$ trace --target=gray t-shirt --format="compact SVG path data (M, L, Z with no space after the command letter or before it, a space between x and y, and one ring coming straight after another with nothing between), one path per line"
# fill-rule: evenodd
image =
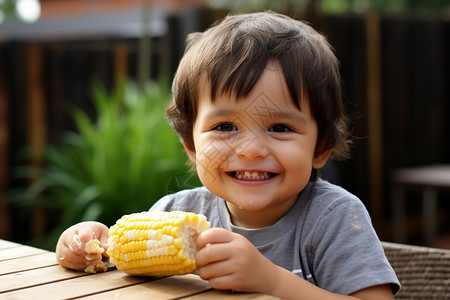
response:
M342 294L348 294L370 286L385 284L391 284L394 294L399 290L400 284L394 272L386 258L367 211L362 202L356 197L345 190L324 180L320 179L314 182L309 182L305 189L300 193L296 202L288 212L272 226L256 229L250 229L234 226L231 222L230 216L224 200L214 195L204 187L183 191L163 197L149 210L154 211L187 211L204 214L208 219L212 227L221 227L243 235L266 257L274 263L294 273L319 287L332 292Z

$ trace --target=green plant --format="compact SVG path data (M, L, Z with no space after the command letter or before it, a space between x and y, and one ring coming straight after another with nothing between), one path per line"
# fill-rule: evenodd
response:
M93 90L93 98L97 114L96 121L91 120L84 111L75 108L73 115L78 132L68 132L64 134L61 145L48 147L46 151L47 164L40 177L28 190L28 199L33 199L58 216L56 227L47 244L54 248L55 239L63 230L72 224L86 220L97 220L109 226L124 214L148 210L156 200L168 193L184 188L199 185L198 179L189 172L186 162L187 158L176 135L166 123L164 110L170 96L167 91L156 85L149 87L143 93L135 84L129 83L109 93L101 85L96 85Z

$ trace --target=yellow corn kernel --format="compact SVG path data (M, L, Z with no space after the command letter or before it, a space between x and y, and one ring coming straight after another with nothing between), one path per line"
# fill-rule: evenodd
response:
M107 253L110 257L110 261L119 269L130 275L161 276L165 276L186 274L195 272L197 268L195 257L197 251L195 241L197 236L205 230L211 228L205 216L187 212L172 211L174 212L145 212L126 215L117 221L109 230L108 248Z

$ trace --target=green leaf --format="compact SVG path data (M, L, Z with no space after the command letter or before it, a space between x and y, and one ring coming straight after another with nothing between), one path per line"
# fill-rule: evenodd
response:
M97 113L95 119L91 119L84 111L76 107L72 108L72 116L77 127L76 131L66 132L62 135L60 144L46 147L46 166L43 170L21 169L20 174L25 177L34 174L41 174L37 181L20 195L16 195L16 200L22 197L24 205L34 206L39 205L51 210L58 218L52 221L56 230L84 220L94 220L111 225L124 214L147 210L163 195L192 185L179 175L188 173L187 158L177 136L166 122L165 115L165 108L170 99L169 87L151 84L143 91L133 82L117 86L112 92L99 84L94 85L92 91L93 102ZM200 181L190 180L196 184L200 185ZM49 238L53 238L55 234L49 233ZM192 173L187 179L191 179Z

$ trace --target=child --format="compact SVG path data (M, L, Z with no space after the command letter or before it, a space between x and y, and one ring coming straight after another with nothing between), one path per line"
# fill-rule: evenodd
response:
M230 16L205 32L189 35L187 48L173 82L173 99L167 110L169 122L179 136L204 186L167 196L158 201L151 209L155 211L190 211L206 215L213 228L202 233L197 240L198 253L196 257L200 277L209 281L212 288L265 293L285 299L311 299L344 298L349 295L364 299L392 299L399 288L399 283L384 254L367 212L361 201L344 190L317 177L315 172L324 165L329 157L344 158L348 156L347 123L341 97L338 63L327 41L309 26L276 13L265 12L246 15ZM56 251L60 264L68 268L82 270L86 267L85 253L73 244L73 236L77 233L83 245L94 237L99 238L106 251L107 227L101 223L88 222L75 225L61 235ZM98 254L88 258L94 260L102 258Z

